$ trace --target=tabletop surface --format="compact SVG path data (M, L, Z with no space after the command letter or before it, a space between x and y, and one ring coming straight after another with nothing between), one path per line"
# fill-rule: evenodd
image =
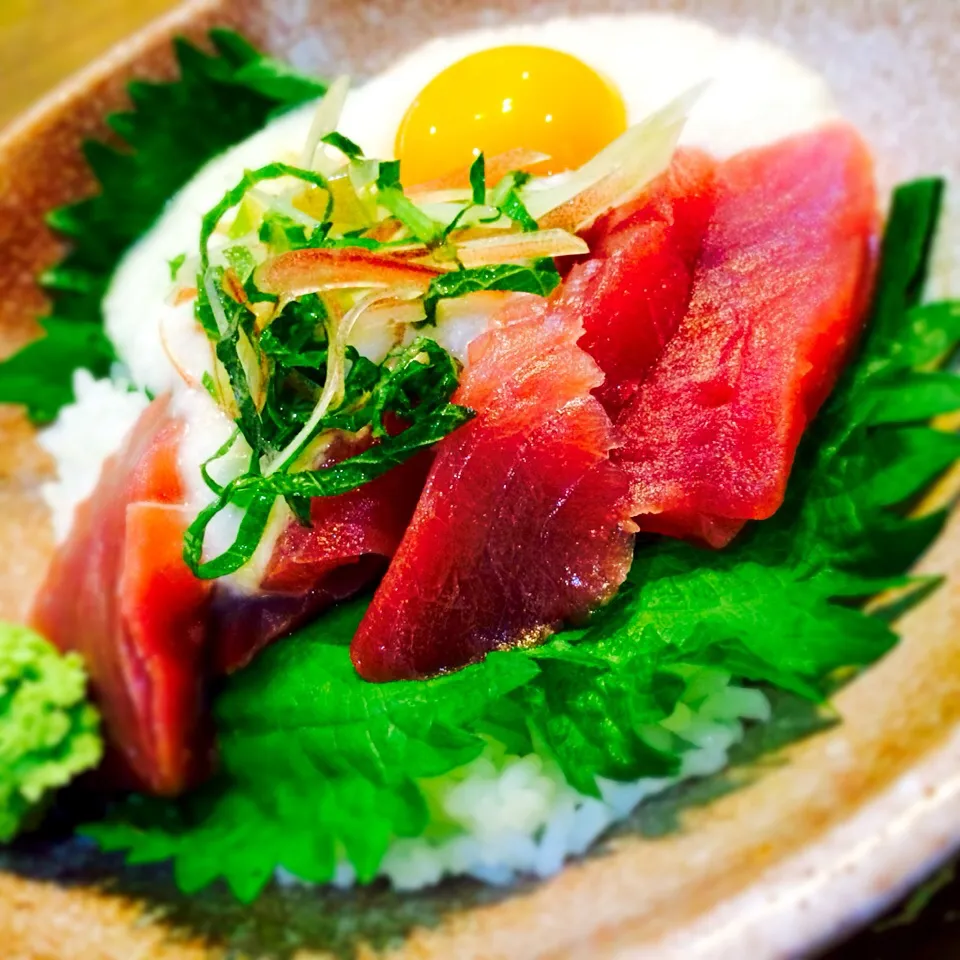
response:
M175 0L0 0L0 128L72 73L153 18L176 5ZM960 882L951 866L941 871L888 914L883 920L827 955L832 960L890 960L908 956L916 960L935 960L960 956Z
M0 0L0 128L63 79L98 56L116 42L161 13L176 5L176 0Z

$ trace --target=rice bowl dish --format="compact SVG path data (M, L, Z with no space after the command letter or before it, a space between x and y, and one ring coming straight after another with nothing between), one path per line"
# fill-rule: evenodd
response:
M487 883L507 885L519 877L555 875L569 858L586 852L610 826L624 819L646 798L688 778L703 778L724 769L730 748L743 738L744 727L767 722L771 715L770 686L801 696L821 696L847 675L868 665L891 646L893 635L870 624L852 646L774 672L769 659L763 667L730 654L726 637L751 628L734 618L725 626L712 611L705 615L715 634L701 653L691 653L701 641L692 624L688 640L677 640L685 655L667 667L656 669L656 683L669 683L664 700L630 723L633 738L625 755L606 753L585 763L583 778L576 775L591 735L575 747L570 734L550 729L549 710L524 699L529 684L546 683L527 675L551 676L561 669L576 673L601 669L592 659L591 644L634 602L629 591L641 591L643 582L659 583L671 563L690 565L677 570L677 584L715 562L721 573L729 569L729 563L751 562L745 552L765 537L772 543L776 523L787 523L778 511L799 437L840 378L838 390L851 390L841 368L854 362L869 285L877 268L878 204L872 194L872 176L859 160L845 159L836 165L846 178L836 197L851 211L825 217L826 231L843 218L843 238L851 238L838 262L854 265L837 269L836 304L811 309L811 329L829 329L830 349L803 346L810 356L829 357L820 382L803 371L781 395L804 412L787 434L776 433L787 469L770 467L777 458L758 457L764 481L757 480L757 492L708 494L705 486L724 484L722 467L703 466L714 448L707 441L687 466L693 478L678 497L661 478L667 465L680 462L668 450L661 464L650 466L648 451L651 437L661 448L674 442L661 411L672 404L713 425L733 407L728 395L711 394L701 413L702 392L688 393L686 372L681 378L670 371L684 368L686 330L699 330L713 297L705 274L704 243L722 252L732 240L718 238L745 235L721 231L724 214L708 213L705 228L692 226L701 214L688 212L688 206L673 206L675 220L665 222L699 234L685 293L678 294L679 315L644 373L624 375L621 367L606 365L607 334L594 336L591 317L621 316L613 299L593 313L587 308L614 289L613 264L624 269L620 249L641 249L627 231L636 229L639 214L617 215L619 209L650 209L650 204L719 204L721 210L757 180L761 170L782 145L831 142L831 149L847 150L847 127L823 80L773 46L725 37L703 25L673 17L632 15L549 21L532 33L521 27L502 33L491 29L432 41L381 75L352 90L338 79L323 99L290 109L246 140L207 163L167 204L163 216L130 248L113 272L103 297L104 330L115 353L108 370L86 368L71 373L72 402L63 404L38 435L57 465L57 478L44 484L41 492L53 518L62 566L52 568L47 583L65 582L78 526L78 509L96 513L97 489L116 464L129 460L130 436L150 437L148 407L168 419L157 421L158 438L176 420L176 442L170 441L182 487L151 486L147 502L137 492L131 502L161 505L164 525L175 507L188 519L187 528L171 534L178 555L185 534L184 560L198 584L175 609L177 619L203 608L203 629L217 633L217 639L197 639L202 659L192 661L190 672L203 671L202 695L187 692L198 687L190 679L159 695L149 711L168 710L172 725L166 729L151 720L126 743L128 722L118 726L118 716L140 716L135 686L117 691L107 679L105 655L92 640L75 643L77 613L65 612L62 598L44 607L42 599L31 623L63 651L79 650L92 681L95 702L103 715L109 777L126 792L185 795L183 837L204 826L195 819L193 790L205 805L224 761L231 776L243 780L232 754L250 750L254 698L272 687L276 692L276 706L265 700L267 713L280 707L296 670L319 670L317 649L350 641L361 684L438 684L437 691L468 690L483 669L495 710L468 721L443 713L462 694L442 692L432 709L439 725L463 723L477 741L469 749L457 747L473 757L454 763L452 747L438 743L428 749L447 750L447 760L427 760L426 752L409 769L419 799L399 808L385 837L376 841L376 851L357 851L354 826L333 834L302 862L269 852L248 881L241 879L242 866L233 875L228 863L223 874L237 895L249 900L272 875L282 884L329 882L344 887L385 876L397 891L417 889L456 875L468 875ZM570 430L583 430L571 450L591 451L589 465L575 468L565 452L559 462L564 470L580 470L565 481L570 491L593 489L582 501L586 508L570 511L584 527L558 525L550 542L563 543L568 529L580 552L589 543L590 564L581 573L563 567L569 580L548 602L523 593L522 616L514 623L483 611L499 607L511 611L510 588L487 578L475 608L431 600L424 610L445 610L451 613L420 613L397 603L395 597L408 595L415 570L417 582L434 583L434 577L450 576L459 596L484 564L500 564L515 548L498 554L499 547L481 545L476 555L479 566L444 575L445 557L434 574L425 559L435 556L438 504L457 504L442 477L459 476L481 453L467 455L472 443L477 450L511 449L507 440L488 441L482 431L508 430L508 412L487 413L478 398L498 396L480 383L494 355L501 367L513 355L509 337L530 337L531 351L545 330L554 330L545 354L558 364L578 364L576 376L588 379L570 408ZM619 193L604 195L583 213L586 193L604 178L622 175L617 164L603 170L572 198L566 183L574 178L566 171L536 172L549 151L537 145L517 144L528 152L521 158L535 172L499 173L496 149L472 149L470 162L424 174L425 188L396 179L391 164L400 152L400 177L411 158L398 149L404 107L414 110L420 93L464 58L530 43L574 57L610 85L624 102L625 136L642 124L673 129L671 109L681 111L675 137L645 177ZM397 461L405 471L401 486L425 486L403 508L397 545L372 548L353 558L329 581L332 569L325 558L321 563L301 539L319 528L304 519L303 506L289 501L308 487L296 474L302 470L317 485L324 470L350 463L352 456L372 461L368 451L393 448L390 444L430 416L430 440ZM267 346L261 368L269 371L261 387L255 366L238 350L239 368L224 363L216 345L231 325L217 314L213 328L203 326L202 310L223 296L227 312L237 303L257 319L246 337L255 343L292 304L323 302L325 336L307 346ZM140 819L140 800L116 800L103 823L81 827L107 849L132 849L136 858L182 858L177 873L187 891L212 880L207 867L186 867L185 840L160 841L158 834L137 852L137 831L156 829ZM243 423L245 396L251 396L254 410L263 423L271 401L267 391L278 391L278 410L302 401L313 405L284 424L276 439L259 448ZM349 376L376 366L385 385L402 364L416 364L415 376L447 378L413 380L412 394L378 393L380 386L366 388L352 409ZM321 376L304 391L303 366L284 366L295 348L302 358L325 350L328 364L338 335L346 362L342 362L339 387ZM276 469L276 476L293 479L269 481L276 493L254 541L235 550L243 542L245 517L250 515L250 500L235 499L234 491L260 491ZM463 293L445 293L458 271L487 271L484 277L524 271L523 286L498 287L499 279L480 291L474 286ZM364 280L345 294L326 294L329 275L337 282L335 270L397 269L396 280ZM338 190L327 190L340 176L350 181L368 218L360 232L350 218L337 220ZM651 71L649 83L631 74L627 37L643 36L660 63L670 66ZM881 591L897 572L840 587L837 577L824 598L848 595L859 599ZM284 163L286 171L306 169L318 178L295 185L299 172L250 183L239 196L234 186L243 183L249 172ZM131 628L129 599L123 599L133 574L120 574L119 609L127 636L149 637L154 618ZM925 203L939 189L918 181L895 196L890 216L896 217L899 203ZM729 421L738 438L757 428L750 400ZM885 509L896 506L928 479L917 475L916 488L894 479ZM511 191L523 206L535 210L539 231L521 227L522 213L512 220ZM435 636L451 637L449 625L461 619L461 609L479 619L466 621L461 640L438 648ZM525 703L533 711L529 727L515 724L506 703ZM209 269L233 271L246 292L229 275L219 293L208 285ZM322 146L317 154L316 131L330 123L323 104L340 99L331 133L321 133ZM316 212L317 191L329 191L333 217L326 221ZM240 270L222 251L244 247L253 259ZM645 270L666 269L662 247L646 254ZM238 197L209 227L211 210L231 191ZM220 729L220 760L213 759L208 718ZM316 827L323 835L331 815L323 802L317 802ZM528 393L517 393L513 408L546 389L531 379ZM522 455L503 477L533 468L528 453ZM596 448L584 446L602 425L613 432ZM760 473L740 462L730 476L749 477L747 487ZM837 418L850 401L840 392L827 408ZM952 462L952 455L939 452L929 463L937 473ZM249 291L255 290L275 300L260 313ZM664 599L648 593L638 609L656 611ZM376 487L336 488L333 498L353 496ZM167 462L165 439L144 454ZM366 403L379 403L382 395L398 407L378 407L369 421ZM935 409L920 405L918 419L946 411L945 400ZM309 818L309 801L295 814L301 831ZM192 547L191 518L206 517ZM235 393L237 370L247 379L247 394ZM757 380L757 397L782 396ZM552 189L561 200L554 206L537 206ZM364 191L388 200L374 212ZM744 497L756 496L751 507L717 507L717 503L745 503ZM566 317L578 313L584 326L564 328ZM505 377L504 383L526 384L527 372ZM407 719L397 724L402 735L417 738ZM665 630L655 619L658 613L630 613ZM937 277L929 285L928 299L941 298ZM393 507L406 497L393 490L384 501ZM378 157L380 173L371 178L368 157ZM820 369L820 360L798 362L800 370ZM824 636L840 636L840 621L825 628ZM798 639L807 644L807 626L797 620ZM349 434L373 431L352 448ZM516 488L524 496L536 488L531 479ZM889 411L877 423L902 424ZM135 587L150 596L149 566L142 586ZM794 363L794 354L786 350L776 363ZM165 474L135 482L166 483ZM366 484L401 474L377 473ZM881 261L879 287L890 280ZM532 530L557 512L530 521ZM465 177L460 183L443 182L452 173ZM414 711L401 697L394 709ZM459 251L450 269L449 245ZM391 791L404 791L385 773ZM440 226L426 228L420 213ZM844 132L821 140L823 130ZM123 703L122 709L110 705L115 694ZM359 432L341 424L364 423ZM781 423L792 423L793 413L784 413ZM840 234L830 233L831 243L840 243ZM346 763L365 763L358 754ZM613 751L613 741L596 749ZM833 594L832 589L849 589L849 594ZM377 255L388 259L386 265L375 262ZM740 162L749 173L734 172ZM943 261L942 244L934 260ZM751 638L746 649L756 657ZM766 334L755 343L770 344ZM801 451L814 450L812 439ZM588 171L592 156L579 169ZM803 316L791 305L790 316ZM173 551L161 550L164 557L174 557Z

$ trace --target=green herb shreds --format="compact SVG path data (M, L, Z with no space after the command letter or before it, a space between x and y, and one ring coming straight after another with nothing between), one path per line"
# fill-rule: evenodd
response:
M345 379L342 401L329 414L318 419L309 434L298 443L289 437L290 426L306 430L314 403L295 408L290 391L278 392L283 383L292 379L299 387L312 376L310 369L295 366L304 359L275 346L271 395L261 417L256 415L254 440L276 448L290 442L297 457L315 437L331 429L376 441L359 444L361 449L339 461L316 469L280 470L266 474L256 469L217 489L218 498L195 518L185 534L184 559L198 577L215 579L240 569L253 555L265 531L276 499L285 497L297 513L297 505L315 497L337 496L366 484L425 449L432 446L473 417L473 411L449 401L458 383L459 370L447 352L431 339L418 337L408 346L395 351L377 366L349 350L350 370ZM220 555L203 561L205 532L214 518L229 505L245 511L233 544ZM263 434L263 425L282 425L277 437ZM407 424L403 430L390 433L387 422ZM286 311L303 313L303 302L291 304ZM238 427L249 438L241 409ZM315 353L320 354L325 341L316 341ZM298 339L301 348L308 344Z
M559 274L551 261L548 266L527 266L512 264L501 264L461 270L440 275L432 281L424 300L424 308L428 319L435 319L437 304L443 299L460 297L470 293L484 290L525 292L547 297L560 282Z

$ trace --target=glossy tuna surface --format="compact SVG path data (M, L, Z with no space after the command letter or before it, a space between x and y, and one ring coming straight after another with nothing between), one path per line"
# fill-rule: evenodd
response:
M476 417L441 442L413 519L357 633L350 652L361 675L370 680L410 679L461 666L501 646L537 641L562 621L580 618L613 595L629 570L633 539L628 530L625 478L608 460L614 437L611 423L591 391L602 382L602 373L576 342L583 332L579 317L540 300L524 299L470 345L468 365L453 400L476 411Z

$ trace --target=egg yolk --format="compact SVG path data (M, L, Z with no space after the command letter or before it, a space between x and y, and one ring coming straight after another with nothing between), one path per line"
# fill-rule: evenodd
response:
M627 116L623 99L610 82L574 56L549 48L516 45L493 48L472 54L445 69L426 86L410 106L397 132L396 151L405 184L425 182L468 166L481 151L488 157L522 147L549 155L551 159L535 171L542 175L579 167L626 130Z

